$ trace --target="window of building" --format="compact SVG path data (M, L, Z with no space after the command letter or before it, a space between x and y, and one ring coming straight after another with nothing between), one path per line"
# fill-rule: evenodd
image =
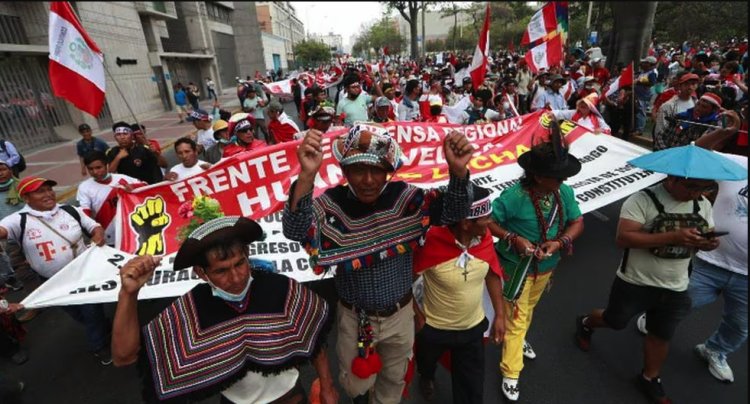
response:
M210 20L221 23L227 24L231 24L231 10L221 5L217 4L213 2L205 2L207 15Z
M11 44L28 44L29 42L23 26L20 17L0 14L0 43Z

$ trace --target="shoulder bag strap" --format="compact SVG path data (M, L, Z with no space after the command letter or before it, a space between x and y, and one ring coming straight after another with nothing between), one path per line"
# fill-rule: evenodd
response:
M35 219L46 227L69 244L73 252L75 258L76 257L78 256L78 248L77 244L83 237L83 236L74 242L71 241L66 237L56 230L45 221L37 218L35 218Z
M664 208L664 207L657 198L653 191L649 189L643 189L643 190L650 198L654 203L656 206L659 213L661 214L665 213Z

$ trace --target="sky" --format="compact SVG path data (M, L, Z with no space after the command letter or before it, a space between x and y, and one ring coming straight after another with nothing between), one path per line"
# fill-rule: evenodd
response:
M299 2L293 1L292 5L296 8L298 18L303 22L307 31L311 33L324 34L331 32L342 35L343 44L347 50L351 47L350 39L354 34L358 34L362 24L366 22L374 22L380 18L385 8L377 2Z

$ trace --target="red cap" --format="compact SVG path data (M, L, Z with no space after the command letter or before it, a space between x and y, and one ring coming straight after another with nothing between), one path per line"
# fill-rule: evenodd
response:
M722 101L720 96L717 95L713 93L708 92L703 94L700 98L700 99L710 103L714 105L719 108L721 108Z
M699 81L700 79L698 75L693 73L688 73L684 75L678 80L678 84L681 84L692 80Z
M34 176L30 177L26 177L18 182L17 189L20 197L27 193L36 191L38 189L43 185L57 186L57 182L41 177Z

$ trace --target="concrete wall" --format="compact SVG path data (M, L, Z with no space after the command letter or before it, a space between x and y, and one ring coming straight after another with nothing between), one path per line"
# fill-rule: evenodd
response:
M232 23L236 47L237 69L238 75L244 79L247 75L253 76L256 70L263 72L265 70L264 51L262 41L258 39L262 36L259 25L256 23L257 17L255 4L251 2L234 2L235 8Z
M163 109L156 83L151 80L153 73L148 60L148 46L138 13L132 2L79 2L77 5L82 25L100 48L105 56L105 62L111 74L106 83L106 96L114 121L124 120L129 121L133 119L123 99L124 96L134 113L139 116L147 116ZM117 66L116 57L137 60L137 64ZM116 89L112 79L117 81L123 96Z
M265 74L266 70L274 68L273 58L273 54L278 54L281 60L281 66L283 71L287 71L288 65L285 55L285 42L283 38L263 32L262 35L262 40L263 44L265 69L261 73Z

